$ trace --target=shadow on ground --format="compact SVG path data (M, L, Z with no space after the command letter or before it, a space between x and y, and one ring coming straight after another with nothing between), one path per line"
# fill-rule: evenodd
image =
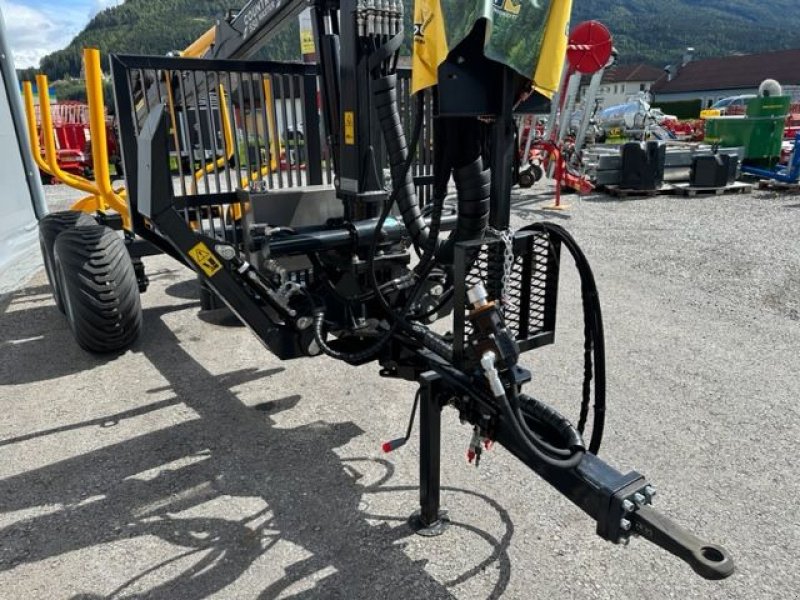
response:
M171 559L134 574L106 598L154 598L190 600L208 597L234 583L257 560L273 551L278 542L289 542L302 548L308 556L286 568L285 574L259 591L258 598L270 599L290 592L289 587L311 580L314 586L290 598L361 598L390 597L450 598L452 588L495 564L499 575L490 597L500 597L508 584L511 566L506 552L514 529L506 511L492 499L467 490L450 490L478 497L497 513L506 530L499 541L487 532L461 525L491 544L491 556L449 581L438 582L425 571L425 561L410 560L400 542L412 534L403 515L368 515L358 507L366 493L408 493L409 487L388 486L394 472L391 463L369 459L341 459L335 451L363 432L352 422L316 422L292 428L277 428L271 416L292 409L303 401L299 395L267 401L254 407L245 406L230 389L241 383L269 378L282 370L243 370L215 377L189 355L161 319L166 313L193 305L145 310L146 335L136 347L169 383L167 388L142 392L171 391L174 397L82 423L0 440L1 447L67 430L115 426L126 419L180 403L196 412L196 418L0 481L0 511L7 513L44 506L60 508L43 516L25 517L0 530L0 572L101 544L142 536L153 536L182 548ZM21 383L46 380L95 367L105 360L79 351L49 298L46 285L3 298L0 304L0 328L4 332L2 382ZM239 521L179 515L206 502L232 497L261 498L268 507ZM377 482L364 483L360 462L385 473ZM35 307L9 313L8 308L23 301ZM73 600L95 598L99 596L79 595Z

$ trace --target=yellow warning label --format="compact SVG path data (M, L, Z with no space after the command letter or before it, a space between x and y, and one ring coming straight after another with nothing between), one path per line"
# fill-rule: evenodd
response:
M315 44L312 30L301 30L300 34L301 40L301 51L303 55L315 54Z
M213 277L216 273L222 269L222 265L216 257L209 249L205 243L200 242L187 252L192 259L203 271L208 277Z
M355 119L353 111L344 111L344 140L346 145L355 145Z

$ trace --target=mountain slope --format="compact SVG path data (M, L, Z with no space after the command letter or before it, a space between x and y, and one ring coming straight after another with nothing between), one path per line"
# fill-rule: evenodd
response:
M622 62L647 62L660 66L679 59L685 47L695 47L697 57L720 56L735 53L750 53L800 47L800 2L796 0L773 0L767 3L755 0L574 0L573 24L588 18L601 20L611 28Z
M713 56L800 47L800 2L796 0L773 0L768 3L751 0L574 0L573 23L588 19L600 19L612 30L622 63L643 61L662 66L678 59L687 46L695 47L697 57ZM127 0L122 4L99 13L67 47L44 58L41 63L42 70L53 79L79 75L81 70L81 48L95 45L105 54L112 51L124 53L163 54L171 50L182 49L209 27L230 8L242 6L247 0ZM294 58L300 48L296 24L279 39L270 44L270 59ZM404 0L410 15L413 0Z
M64 49L43 57L40 69L53 79L79 75L81 71L81 52L83 47L90 46L99 47L104 55L110 52L141 54L164 54L169 51L183 49L209 27L228 9L241 4L241 0L127 0L122 4L98 13L81 33Z

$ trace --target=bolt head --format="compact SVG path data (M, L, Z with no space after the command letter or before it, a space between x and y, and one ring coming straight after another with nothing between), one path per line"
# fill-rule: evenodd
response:
M634 503L627 499L625 499L622 503L622 507L623 509L626 513L634 511L635 507Z
M630 520L623 518L620 522L620 529L627 532L631 530L632 526L632 524Z
M233 260L236 256L236 252L235 248L229 245L219 244L215 246L215 250L220 257L227 261Z
M651 485L647 485L644 490L644 494L650 499L651 499L655 496L657 492L655 487Z
M643 494L636 492L638 493L634 494L633 499L637 506L641 506L647 503L647 500Z

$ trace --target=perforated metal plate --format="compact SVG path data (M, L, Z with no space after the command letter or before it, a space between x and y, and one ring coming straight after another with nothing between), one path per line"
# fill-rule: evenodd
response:
M514 335L522 352L554 342L560 256L560 242L553 240L546 232L526 231L517 233L513 241L513 267L504 292L503 284L505 249L505 242L497 237L457 245L455 253L454 344L454 357L457 365L465 366L470 361L467 350L467 341L472 331L468 316L469 308L466 292L477 283L483 283L491 299L498 303L507 325Z

